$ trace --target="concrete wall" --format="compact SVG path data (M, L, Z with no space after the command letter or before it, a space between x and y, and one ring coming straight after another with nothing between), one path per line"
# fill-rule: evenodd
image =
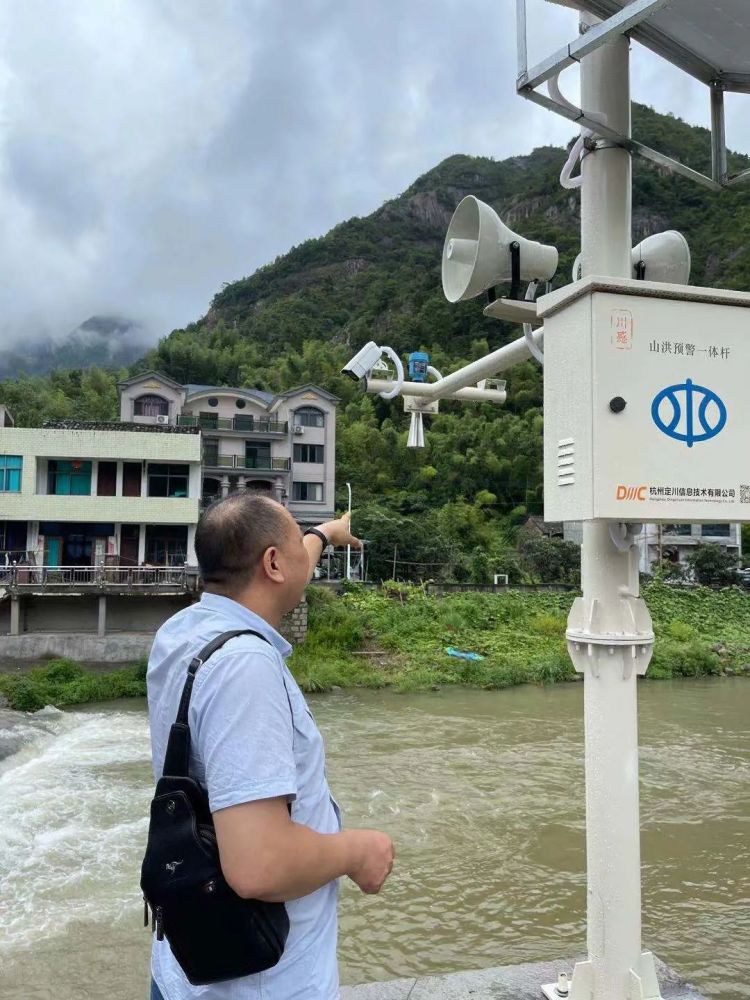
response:
M98 600L96 596L61 596L55 595L41 596L20 597L20 632L25 633L34 633L45 632L66 633L97 632Z
M107 599L106 630L108 634L116 632L156 632L166 620L183 608L192 603L191 595L167 595L160 597L141 595L129 595Z
M269 418L268 408L260 401L240 390L229 388L218 388L194 393L187 397L183 410L183 414L197 416L202 412L214 414L221 419L231 419L237 416L248 416ZM239 398L245 403L244 407L237 407L236 403ZM209 398L217 400L217 405L213 406L208 403Z
M38 633L15 636L3 636L0 642L0 668L29 667L46 659L67 658L86 665L105 665L114 667L133 664L148 655L153 641L153 634L118 633L102 637L88 633Z
M147 654L156 631L170 617L193 601L192 595L107 595L106 636L97 636L99 608L99 596L91 594L70 596L56 595L25 595L20 598L20 635L10 635L10 600L0 601L0 664L38 660L48 656L67 657L85 663L111 663L132 662ZM293 644L303 641L307 632L308 607L305 598L282 622L281 633Z

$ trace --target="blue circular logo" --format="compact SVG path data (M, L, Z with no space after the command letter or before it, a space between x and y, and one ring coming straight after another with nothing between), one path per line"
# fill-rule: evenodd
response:
M669 386L657 394L652 403L651 414L655 424L664 434L676 440L685 442L690 449L696 443L706 441L718 435L725 427L727 420L727 410L725 404L716 393L687 379L685 383Z

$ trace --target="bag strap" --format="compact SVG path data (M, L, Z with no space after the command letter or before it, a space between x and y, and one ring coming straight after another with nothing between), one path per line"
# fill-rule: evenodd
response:
M240 635L253 635L268 643L268 640L256 630L244 629L225 632L217 636L201 649L188 665L188 673L182 693L175 722L171 727L164 761L163 776L178 777L188 777L190 748L191 743L188 716L191 697L195 676L199 668L218 650L228 641Z

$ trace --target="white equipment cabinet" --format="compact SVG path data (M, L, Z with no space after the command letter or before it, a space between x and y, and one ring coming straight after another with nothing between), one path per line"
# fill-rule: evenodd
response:
M546 296L539 300L539 314L544 318L544 408L545 518L550 521L693 522L750 521L750 294L632 280L591 277Z

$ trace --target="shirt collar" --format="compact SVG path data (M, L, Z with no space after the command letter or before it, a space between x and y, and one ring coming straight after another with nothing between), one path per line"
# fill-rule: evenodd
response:
M231 620L238 627L247 627L255 630L270 642L282 657L286 658L292 651L292 647L282 635L267 622L254 612L230 598L204 591L200 600L201 606L211 611L220 613Z

